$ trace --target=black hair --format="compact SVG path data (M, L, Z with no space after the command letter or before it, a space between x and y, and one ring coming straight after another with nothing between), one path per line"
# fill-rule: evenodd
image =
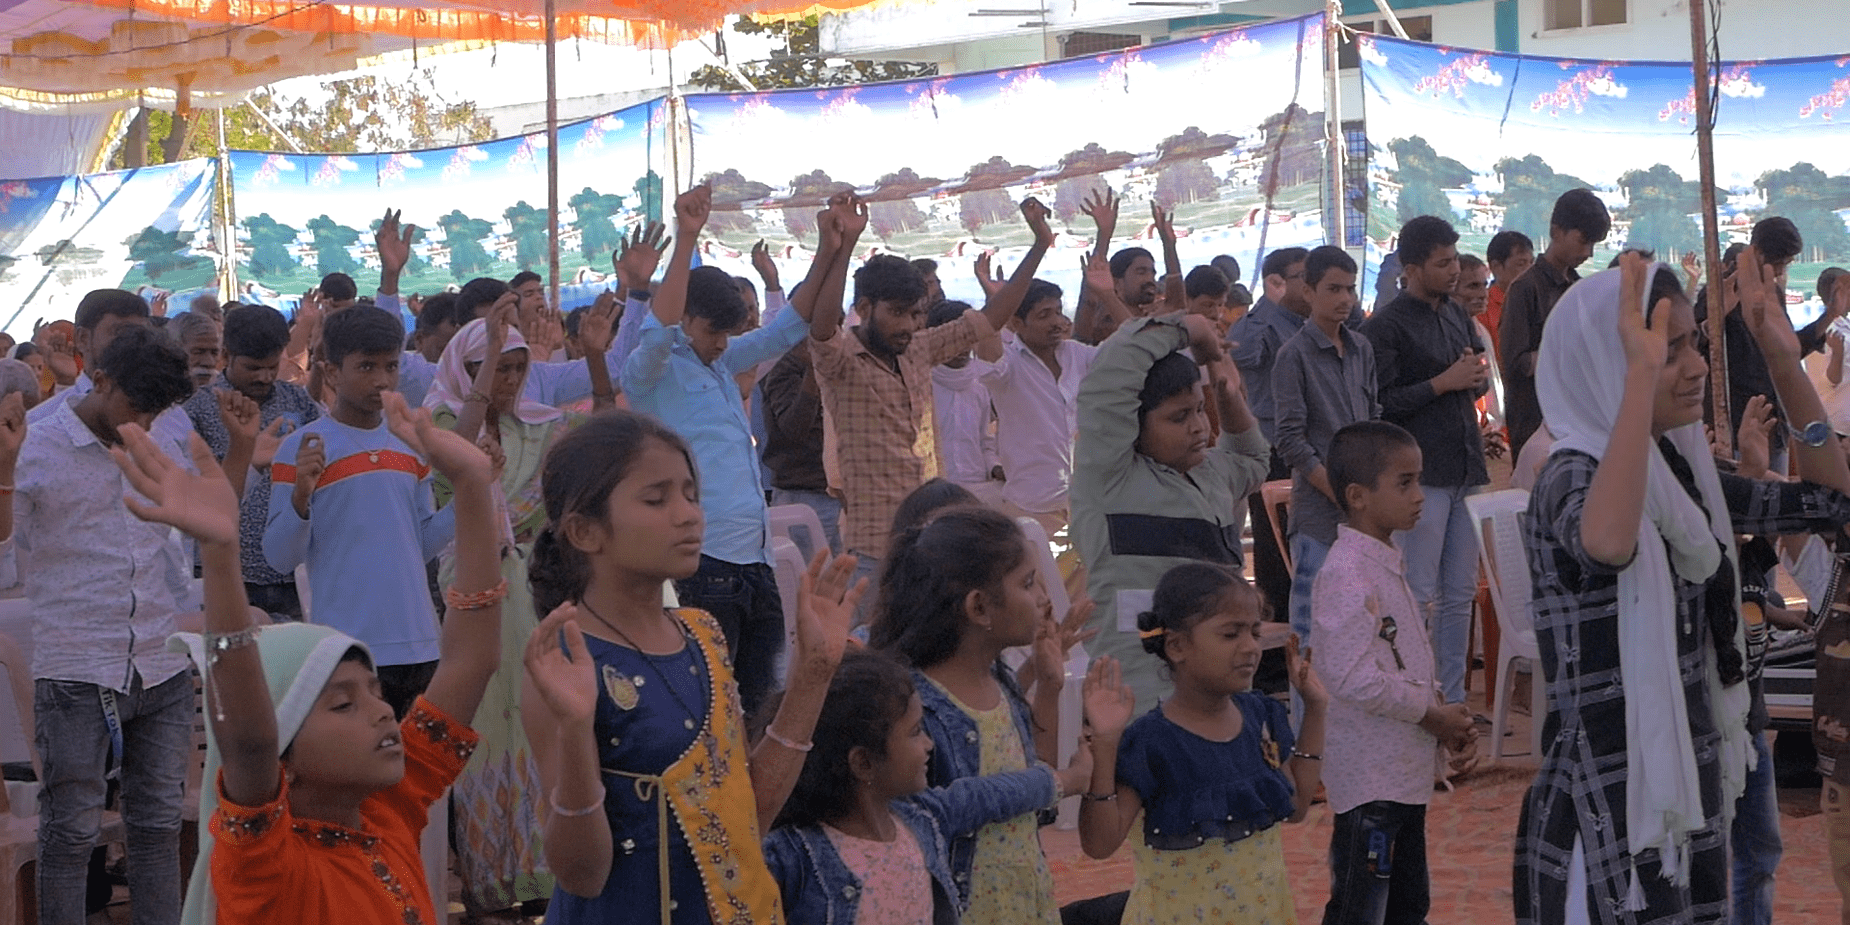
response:
M933 477L911 491L897 507L890 528L889 538L896 539L909 530L922 527L941 511L954 507L981 505L980 499L960 485L942 477Z
M926 324L928 329L957 320L972 309L969 303L956 300L941 300L930 308L927 314Z
M123 392L134 411L141 413L159 413L191 396L194 390L186 354L167 336L151 328L136 326L124 330L112 339L97 361L98 371L119 391Z
M889 547L869 640L875 649L893 652L914 667L925 669L949 659L960 645L966 626L965 600L973 590L999 597L1002 578L1022 563L1028 553L1021 528L1007 516L989 507L972 506L946 510L921 526L904 531Z
M1504 230L1493 236L1486 247L1486 260L1493 263L1504 263L1520 252L1534 253L1534 242L1523 232L1512 230Z
M1241 575L1224 566L1201 562L1191 562L1174 567L1163 575L1152 594L1151 608L1138 614L1136 620L1143 650L1170 665L1166 644L1169 636L1186 634L1203 620L1222 611L1232 597L1238 596L1265 620L1264 599Z
M325 275L320 282L318 287L323 297L332 301L344 301L356 299L358 295L357 283L346 273L334 272Z
M453 309L454 315L462 323L474 319L483 306L491 306L509 291L509 287L500 280L485 277L468 280L455 295L456 303Z
M336 366L341 365L350 354L397 354L402 352L405 339L403 324L397 313L374 309L368 310L357 307L327 315L323 321L322 338L323 360Z
M896 303L908 307L923 299L926 294L926 287L922 277L905 259L890 255L878 255L869 259L854 274L853 302L858 305L864 300L870 304L882 302Z
M1417 441L1410 433L1397 425L1382 421L1363 421L1344 426L1332 437L1325 464L1331 488L1345 514L1349 511L1346 489L1352 485L1362 485L1371 489L1377 487L1391 451L1400 448L1419 448Z
M1563 193L1555 202L1550 219L1551 231L1557 229L1562 232L1579 231L1586 242L1593 243L1604 241L1611 228L1611 215L1604 203L1590 189L1578 188Z
M929 258L917 258L910 261L911 266L923 277L926 274L935 273L939 270L939 265L937 261Z
M684 317L703 319L715 332L733 332L741 330L748 320L749 310L731 276L717 267L703 266L692 269L688 276Z
M801 827L839 820L853 812L857 782L850 767L850 756L855 748L865 749L876 758L885 758L892 728L905 716L916 690L909 671L889 655L854 647L844 654L832 678L812 735L813 747L805 757L798 780L772 827Z
M563 323L567 335L574 337L578 335L582 318L591 306L581 306L572 310L566 314Z
M1266 255L1262 263L1262 276L1267 277L1277 276L1282 278L1287 276L1292 265L1306 261L1309 253L1308 249L1300 247L1288 247L1272 251Z
M38 347L30 341L17 342L11 358L22 360L29 356L40 354Z
M1146 415L1172 396L1192 389L1200 379L1199 367L1185 354L1177 350L1156 361L1151 367L1138 394L1139 400L1138 419L1140 428Z
M1434 216L1420 215L1406 222L1399 231L1397 254L1403 268L1418 266L1425 263L1438 248L1457 244L1459 236L1449 221Z
M538 282L542 281L542 277L536 272L529 270L524 270L515 274L512 278L507 281L507 287L510 289L515 289L529 282Z
M134 318L148 318L151 314L150 307L143 297L135 293L117 289L100 289L90 291L81 299L72 321L77 329L95 331L105 316Z
M1317 286L1329 270L1333 269L1352 274L1358 274L1357 265L1351 256L1341 248L1325 244L1310 251L1305 260L1305 284L1313 288Z
M1669 299L1674 303L1689 303L1689 297L1684 288L1680 276L1667 265L1661 265L1653 277L1648 295L1648 306L1655 306L1659 300Z
M1762 219L1756 223L1750 237L1750 243L1758 249L1763 260L1769 264L1784 264L1796 258L1803 249L1803 240L1796 226L1789 218L1775 216Z
M262 305L246 305L233 310L224 317L223 340L228 357L268 358L279 353L287 347L290 334L288 324L280 312L271 307Z
M1151 260L1153 267L1155 262L1153 255L1147 249L1140 247L1128 247L1118 251L1111 256L1109 262L1109 269L1113 279L1122 279L1126 274L1135 260L1140 257Z
M1190 299L1204 296L1218 298L1226 296L1230 288L1230 281L1221 270L1211 265L1201 265L1192 268L1184 278L1185 296Z
M1014 314L1017 319L1025 320L1037 304L1048 299L1063 299L1063 288L1049 281L1036 278L1031 281L1026 292Z
M416 330L421 333L428 332L447 322L460 326L463 322L456 318L456 308L459 301L458 293L440 292L425 299L420 307L416 321Z
M757 285L749 278L741 275L731 277L733 284L739 291L742 298L744 293L750 291L755 298L758 293Z
M546 454L541 468L541 491L548 522L535 539L529 567L529 584L537 613L542 617L565 602L580 600L592 576L588 557L561 534L565 520L578 516L602 523L609 514L609 497L653 439L682 454L697 482L700 475L686 441L677 433L653 416L628 410L609 410L596 415L558 440Z
M1242 268L1238 259L1230 255L1223 254L1214 257L1209 264L1220 270L1230 284L1237 284L1242 276Z
M1833 266L1823 271L1816 282L1816 294L1822 300L1828 302L1835 290L1837 283L1850 272L1840 267Z
M1228 294L1228 303L1230 307L1249 306L1253 304L1254 300L1250 290L1245 284L1235 282L1231 285Z
M1487 266L1486 262L1474 254L1466 253L1459 253L1458 258L1458 265L1461 273L1470 272Z

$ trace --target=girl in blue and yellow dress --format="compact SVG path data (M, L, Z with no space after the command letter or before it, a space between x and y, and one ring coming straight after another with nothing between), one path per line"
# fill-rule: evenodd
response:
M554 444L540 472L547 524L535 541L530 573L537 608L549 614L527 643L521 714L539 766L544 855L558 885L547 916L549 924L778 925L784 920L778 890L765 864L759 839L795 784L821 704L844 646L856 595L846 593L853 557L813 561L799 591L798 644L789 673L790 685L760 744L748 752L725 640L716 622L703 611L663 607L663 582L692 575L699 561L702 518L693 460L683 440L659 421L636 413L615 410L595 417Z
M1162 660L1174 680L1173 696L1133 722L1134 696L1113 657L1095 659L1085 681L1085 709L1094 761L1092 784L1080 811L1081 845L1091 858L1108 858L1118 849L1141 812L1144 836L1134 850L1136 878L1122 920L1127 925L1213 921L1230 925L1288 925L1297 921L1277 823L1302 819L1319 784L1326 692L1293 643L1288 650L1290 678L1306 704L1302 729L1294 737L1283 704L1250 688L1260 655L1261 604L1257 592L1238 575L1220 566L1203 563L1178 566L1164 575L1137 623L1146 651Z

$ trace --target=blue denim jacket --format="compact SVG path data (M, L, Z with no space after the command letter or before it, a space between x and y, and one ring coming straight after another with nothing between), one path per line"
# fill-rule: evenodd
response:
M949 699L943 690L915 668L912 678L923 704L923 724L934 745L928 766L927 781L931 787L945 787L961 779L978 777L981 773L980 735L974 720ZM1024 753L1032 763L1036 756L1031 709L1012 673L999 660L992 670L1013 712L1015 723L1022 739ZM974 830L952 836L949 857L960 908L967 904L970 877L977 834ZM1049 808L1038 821L1042 825L1052 824L1055 812Z
M931 921L936 925L957 925L968 902L953 879L949 840L970 835L989 823L1003 821L1053 804L1058 796L1057 778L1044 763L1026 770L984 777L970 777L890 803L894 815L911 830L918 843L933 885L934 907ZM787 921L804 925L853 925L856 921L862 882L850 872L821 826L776 828L763 842L768 867L779 885Z

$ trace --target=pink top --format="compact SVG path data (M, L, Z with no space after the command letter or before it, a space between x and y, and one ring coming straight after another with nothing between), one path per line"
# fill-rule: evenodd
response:
M886 843L849 836L825 824L824 830L850 873L860 880L861 889L855 921L869 925L931 925L934 903L931 880L916 838L908 825L895 819L897 832L894 841Z
M1375 800L1425 806L1431 798L1437 757L1437 739L1417 725L1436 696L1434 659L1424 620L1405 579L1403 558L1395 547L1343 525L1315 581L1312 597L1314 662L1331 698L1327 719L1322 780L1333 812L1341 813ZM1391 618L1394 644L1382 637ZM1395 658L1396 647L1404 667Z

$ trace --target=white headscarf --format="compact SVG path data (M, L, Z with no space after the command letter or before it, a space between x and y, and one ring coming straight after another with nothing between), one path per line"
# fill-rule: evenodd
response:
M1618 618L1621 677L1626 699L1626 828L1633 867L1627 908L1644 909L1644 895L1637 879L1637 858L1648 849L1658 849L1663 876L1679 885L1688 884L1688 839L1705 824L1698 774L1678 664L1676 588L1671 573L1693 583L1705 583L1722 564L1723 550L1731 562L1738 561L1732 524L1702 424L1696 422L1664 433L1693 470L1707 514L1691 500L1653 441L1648 451L1645 505L1635 559L1618 576ZM1627 363L1617 329L1622 271L1611 268L1574 283L1549 315L1537 361L1536 386L1545 423L1556 439L1552 452L1575 451L1602 458L1624 395ZM1752 754L1745 726L1749 697L1746 683L1722 687L1713 655L1704 654L1704 673L1714 724L1721 734L1720 758L1725 817L1742 791ZM1744 631L1737 621L1733 645L1744 650ZM1647 281L1666 265L1653 263Z
M434 411L445 407L460 416L466 398L473 388L473 378L469 375L466 363L487 361L488 335L486 320L480 318L471 321L455 334L446 346L439 360L432 384L422 405ZM510 414L527 424L539 424L558 419L563 415L558 409L525 398L523 379L521 395ZM529 347L517 328L509 326L502 353Z

